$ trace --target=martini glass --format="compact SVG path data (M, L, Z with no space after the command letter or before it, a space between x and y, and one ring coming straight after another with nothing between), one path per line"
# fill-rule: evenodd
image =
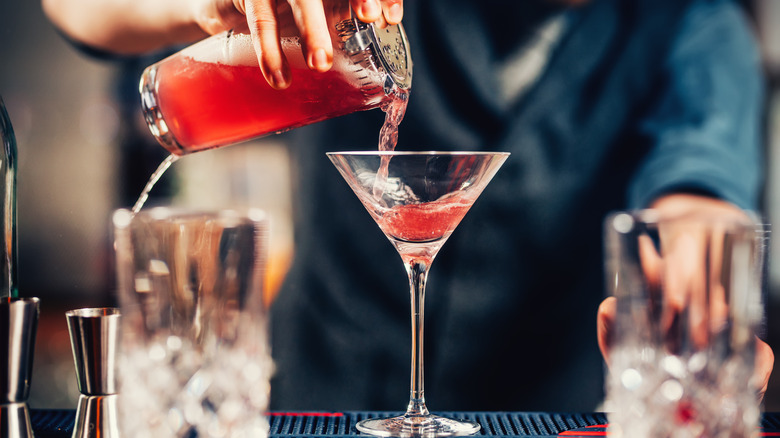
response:
M411 301L412 347L411 382L410 400L405 414L395 417L363 420L355 426L363 433L381 436L422 436L427 437L469 435L477 432L481 426L473 422L446 418L430 414L424 399L423 370L423 344L424 298L427 273L433 259L509 154L488 152L339 152L326 154L333 163L381 229L400 254L409 277Z

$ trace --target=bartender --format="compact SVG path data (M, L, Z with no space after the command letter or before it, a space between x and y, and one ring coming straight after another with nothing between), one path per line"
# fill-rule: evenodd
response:
M758 209L762 183L761 121L764 92L758 48L746 16L735 1L725 0L481 0L350 0L360 20L404 24L411 46L415 74L409 106L399 131L398 150L476 150L507 151L513 153L441 251L432 268L426 300L426 382L428 404L439 410L523 410L590 411L603 399L603 362L598 340L606 350L613 305L608 300L601 309L597 334L595 317L604 296L602 258L602 222L608 211L651 206L669 214L696 211L729 215ZM400 258L325 157L326 150L376 149L383 113L375 111L350 115L297 130L286 136L296 168L295 195L295 262L272 310L273 354L278 369L272 387L272 408L288 410L401 410L408 400L409 344L409 298ZM263 74L271 85L282 90L290 85L289 67L279 48L280 23L292 20L301 33L306 63L318 72L331 68L333 50L325 26L322 0L161 0L128 2L117 0L43 0L45 12L67 37L82 45L129 56L188 42L246 23L253 36ZM759 391L764 391L774 361L770 347L759 343Z

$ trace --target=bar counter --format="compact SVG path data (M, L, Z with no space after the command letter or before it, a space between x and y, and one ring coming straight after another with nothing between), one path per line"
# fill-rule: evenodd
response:
M512 437L579 438L606 436L605 426L607 419L604 413L556 413L534 412L436 412L442 415L455 418L462 418L478 422L482 428L475 436ZM291 437L351 437L359 435L354 425L359 421L370 417L398 415L398 412L364 412L273 412L269 413L270 427L270 437L286 438ZM33 410L31 416L33 427L36 438L71 438L76 411L66 410ZM780 413L765 413L762 418L762 430L760 436L771 437L780 437Z

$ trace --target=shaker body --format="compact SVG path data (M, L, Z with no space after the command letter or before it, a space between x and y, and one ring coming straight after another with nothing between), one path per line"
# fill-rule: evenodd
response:
M249 34L229 31L205 39L147 68L142 76L140 90L146 121L153 135L171 154L182 155L232 144L362 110L377 108L393 99L387 83L391 80L372 49L349 50L345 46L357 29L352 19L347 18L330 26L334 48L333 67L327 72L312 71L306 66L298 37L282 37L282 47L291 68L291 85L285 90L274 90L265 80L259 67Z

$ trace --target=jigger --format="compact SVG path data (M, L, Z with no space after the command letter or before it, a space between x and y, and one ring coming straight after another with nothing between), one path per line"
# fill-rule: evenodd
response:
M32 372L33 356L39 311L39 298L2 298L0 302L0 352L8 353L5 363L0 359L0 398L0 436L11 438L32 438L33 434L28 407L26 402L29 396L30 384Z
M85 308L67 311L66 315L80 394L72 438L119 438L117 417L116 355L120 314L118 308Z

